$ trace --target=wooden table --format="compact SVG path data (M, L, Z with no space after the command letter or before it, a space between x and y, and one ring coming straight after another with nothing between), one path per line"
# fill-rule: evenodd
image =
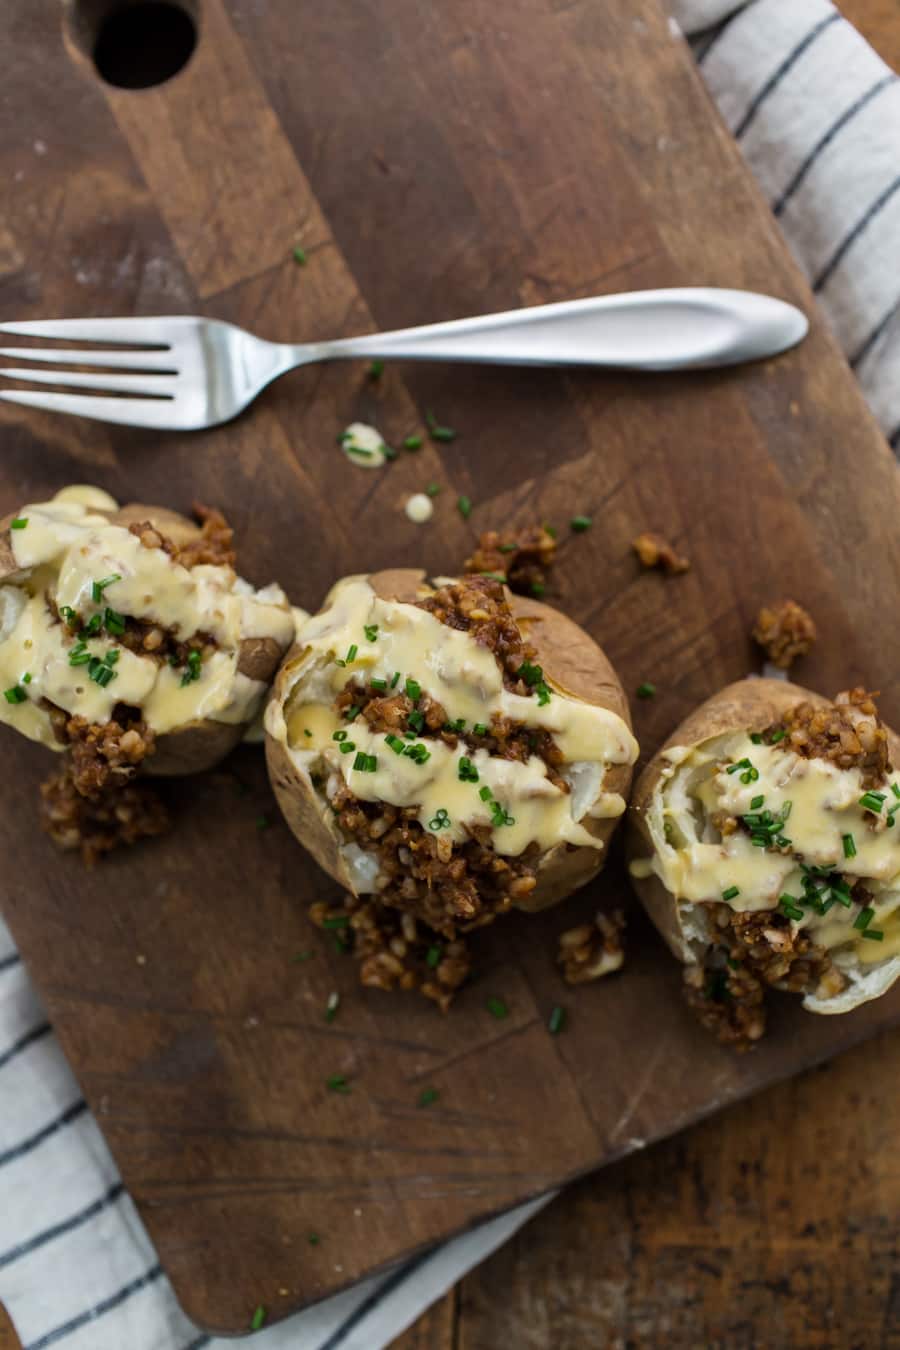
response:
M420 1319L392 1350L491 1350L506 1344L521 1350L606 1350L615 1347L725 1347L729 1350L822 1350L900 1346L900 1263L897 1248L900 1177L895 1145L900 1129L900 1100L889 1088L900 1072L900 1034L894 1032L794 1082L779 1086L689 1132L573 1187ZM900 0L841 0L839 7L895 69L900 68Z
M900 1105L888 1089L900 1069L900 1033L870 1043L828 1066L763 1094L683 1135L575 1186L489 1261L476 1270L393 1345L393 1350L490 1350L509 1343L519 1350L583 1350L587 1347L720 1346L730 1349L900 1346L900 1266L897 1259L896 1217L900 1203L900 1175L893 1148L900 1124ZM900 65L900 3L896 0L845 0L841 7L894 66ZM18 1343L0 1308L0 1350L17 1350Z

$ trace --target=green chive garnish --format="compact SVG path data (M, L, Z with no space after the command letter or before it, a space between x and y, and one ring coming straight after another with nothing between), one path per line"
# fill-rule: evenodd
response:
M265 1322L267 1314L266 1309L263 1305L259 1305L256 1309L251 1320L250 1327L251 1331L257 1331L262 1328Z
M391 688L395 688L399 681L400 677L400 672L396 671L391 681Z
M797 905L797 898L789 894L783 894L779 899L779 905L785 915L792 919L799 920L804 917L803 910Z
M557 1005L552 1010L548 1022L548 1029L551 1035L558 1035L564 1028L566 1020L566 1012L561 1006Z
M433 1088L427 1088L422 1091L419 1096L417 1105L422 1109L431 1105L439 1099L439 1092Z
M787 733L785 729L781 728L772 734L770 744L776 744L786 737Z
M14 530L21 530L27 527L30 518L15 518L10 523L10 528Z
M347 927L350 921L348 915L338 915L324 919L322 925L324 929L331 930Z
M473 735L483 737L488 734L488 729L486 724L476 723L473 727Z
M656 693L656 686L652 682L646 681L638 686L636 692L637 697L643 699L649 699L654 697Z
M455 430L447 426L439 425L432 411L426 411L425 420L431 436L435 441L447 442L451 441L455 438L457 434Z
M880 930L868 929L861 934L863 938L876 941L883 941L884 937L884 933Z
M367 371L367 375L369 379L376 380L380 378L384 370L384 361L377 359L371 362Z
M498 997L491 996L487 999L486 1006L491 1015L498 1020L502 1020L508 1016L508 1007L504 1000Z
M350 1087L345 1076L341 1075L331 1075L326 1080L326 1086L331 1091L345 1094L350 1092Z
M359 714L362 708L358 705L353 705L344 711L343 716L351 723Z
M338 742L346 740L348 734L346 730L340 730L332 733L332 739Z
M441 492L441 485L438 483L430 483L425 490L426 495L433 498Z
M759 733L750 733L750 739L753 744L758 745L762 743L762 735Z
M347 740L341 742L339 746L341 753L352 753L356 751L355 743Z
M423 444L423 437L419 434L413 434L406 437L403 442L403 447L410 451L419 450Z
M753 812L763 806L765 800L764 795L760 794L751 799L750 807Z
M27 685L32 682L32 677L30 673L25 673L22 678L22 683Z
M120 574L113 574L103 579L92 583L92 598L94 602L99 604L102 600L103 591L110 585L122 579Z
M875 910L871 907L865 907L858 914L853 923L854 929L861 930L867 929L875 915Z
M431 969L435 968L440 964L442 953L440 946L436 945L431 945L426 952L426 963Z
M474 783L479 781L479 773L476 767L468 757L462 756L458 763L458 777L460 781Z
M360 751L356 756L353 765L354 770L360 772L375 772L377 768L377 757Z
M387 745L397 754L403 754L405 747L403 742L400 738L393 734L387 734L385 738Z
M300 246L296 246L293 250L292 256L294 261L299 265L305 265L307 261L307 255L304 249Z
M308 1235L308 1243L313 1246L318 1245L320 1241L320 1235L314 1232L310 1232Z
M578 533L583 532L590 528L592 524L592 517L585 515L578 515L570 520L570 527L572 531Z
M421 696L421 687L419 683L410 677L407 677L405 683L405 691L408 697L416 704Z
M491 788L486 785L480 789L479 794L481 800L486 801L490 800L493 796Z
M471 514L472 508L472 504L471 500L468 496L462 495L458 497L457 504L458 509L461 515L464 519L468 519Z
M364 631L366 639L370 643L376 640L378 633L378 623L364 626Z
M738 887L733 885L726 890L722 892L722 900L727 902L737 897L741 893Z
M857 852L853 834L843 834L842 839L843 851L845 858L851 858L856 856Z
M531 594L536 598L542 598L546 592L546 586L540 582L533 582L530 588Z
M371 678L370 683L371 687L375 689L379 692L384 692L387 688L387 683L386 679L380 678Z
M9 704L20 704L26 701L27 696L24 690L18 684L4 691L4 697Z

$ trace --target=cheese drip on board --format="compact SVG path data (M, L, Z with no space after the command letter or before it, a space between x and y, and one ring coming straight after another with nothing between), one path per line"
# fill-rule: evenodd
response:
M674 747L664 753L667 764L646 815L656 848L653 856L630 864L635 878L656 874L682 907L724 901L736 912L777 910L790 919L792 931L804 930L813 942L831 952L837 961L850 960L870 966L900 953L900 774L895 771L868 797L859 768L842 769L826 759L804 759L781 744L755 744L746 732L728 733L693 747ZM766 811L776 823L769 848L754 844L754 823ZM817 906L805 901L810 884L822 895ZM718 829L727 819L740 822L730 833ZM851 899L849 893L860 882L867 895Z
M290 644L295 625L286 597L277 585L258 591L224 565L182 566L161 548L148 548L127 528L108 519L118 506L101 489L79 486L64 489L51 501L21 506L9 531L10 564L0 586L0 719L34 740L59 750L44 700L91 723L109 722L118 703L140 708L147 723L159 735L198 719L240 723L252 719L266 686L237 671L243 639L272 637L283 650ZM203 633L205 648L202 660L185 679L185 665L175 668L146 652L133 652L121 644L122 621L131 618L169 631L179 643ZM78 616L79 632L58 616L70 613Z
M358 799L416 809L422 827L459 843L468 837L467 825L488 827L494 851L513 857L535 842L543 851L562 843L602 848L588 827L590 819L616 817L625 810L624 798L601 788L609 766L635 763L638 745L623 719L608 709L579 701L551 687L547 701L508 692L495 655L465 632L451 628L415 605L380 599L365 578L349 577L332 589L323 612L311 618L298 634L299 652L287 667L288 690L283 704L273 701L266 712L266 731L286 746L298 768L337 776ZM383 680L386 694L405 691L407 678L443 706L450 723L465 723L455 749L427 734L415 742L373 731L360 714L348 722L334 711L335 699L347 685ZM467 747L464 736L479 724L489 726L495 713L522 726L550 731L564 758L560 773L572 789L567 792L550 781L543 759L533 754L524 764Z

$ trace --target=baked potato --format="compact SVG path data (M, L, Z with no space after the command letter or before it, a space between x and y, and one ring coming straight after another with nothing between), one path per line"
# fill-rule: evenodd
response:
M134 504L122 507L100 489L80 486L61 490L50 502L25 505L0 526L0 721L57 752L68 748L73 735L104 745L104 754L114 761L127 734L132 764L153 775L179 775L208 769L231 750L257 712L278 665L294 636L293 616L284 593L275 585L259 591L234 573L228 526L213 512L203 527L168 509ZM114 726L122 732L112 747Z
M740 1040L741 1004L759 1009L767 985L800 993L807 1011L841 1014L884 993L900 974L900 829L894 825L900 802L900 739L880 721L873 699L860 688L837 695L834 701L783 680L752 678L730 685L701 706L676 730L640 776L630 805L627 849L631 879L645 909L677 958L689 968L685 978L699 999L719 1000L721 1019ZM762 1033L763 1016L746 1014L743 1030L752 1041Z
M599 872L625 801L638 751L622 686L602 650L575 623L545 604L512 595L499 581L479 575L431 586L420 570L402 569L343 579L330 592L321 611L305 624L276 679L265 715L267 763L273 788L289 827L322 867L355 896L372 894L449 936L490 921L513 906L534 911L561 901Z

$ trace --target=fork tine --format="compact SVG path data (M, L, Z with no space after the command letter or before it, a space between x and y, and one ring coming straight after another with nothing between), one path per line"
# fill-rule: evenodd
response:
M31 383L90 388L99 392L132 394L137 397L152 395L174 397L176 393L177 375L122 375L99 373L81 373L50 370L31 370L23 368L0 368L0 376Z
M0 400L44 410L74 415L117 424L148 427L160 430L175 429L191 429L204 424L177 412L179 405L176 401L144 399L116 399L93 396L50 392L44 393L16 390L0 391Z
M174 371L175 358L171 353L155 351L106 351L91 349L41 348L37 347L25 348L0 348L0 356L28 361L45 363L50 362L114 368L127 368L147 370Z
M169 346L177 330L196 321L185 316L165 317L150 316L88 319L67 319L0 324L0 332L49 339L59 338L80 341L107 341L113 343L147 344Z

